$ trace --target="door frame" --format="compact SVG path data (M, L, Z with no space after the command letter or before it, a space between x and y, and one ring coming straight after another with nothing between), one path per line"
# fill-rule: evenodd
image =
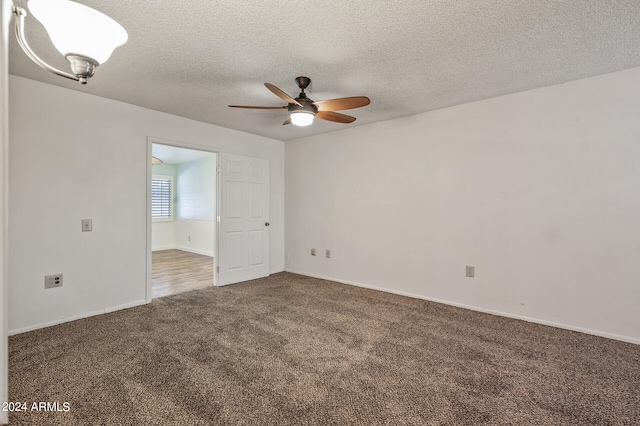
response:
M0 142L0 401L8 401L8 328L9 318L8 291L8 210L9 202L8 198L9 164L9 123L8 119L9 101L9 74L8 69L9 31L12 21L11 2L2 0L0 4ZM0 411L0 424L8 424L8 412Z
M216 234L214 244L214 251L213 284L216 286L219 280L217 269L217 265L219 249L219 222L220 200L220 177L218 172L220 165L220 151L214 147L187 142L171 140L150 136L147 137L146 186L146 294L145 299L147 304L152 301L152 228L151 205L152 156L152 145L155 143L175 147L208 152L216 154Z

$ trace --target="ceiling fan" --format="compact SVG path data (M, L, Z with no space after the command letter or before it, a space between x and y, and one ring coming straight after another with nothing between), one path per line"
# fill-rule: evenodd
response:
M288 109L289 116L283 123L283 125L293 124L299 126L307 126L312 124L314 117L325 120L340 123L352 123L357 118L336 112L337 111L358 108L368 105L370 101L368 97L362 96L339 98L316 102L308 98L304 91L309 85L311 81L309 77L299 76L295 80L301 91L297 98L293 98L273 84L265 83L267 88L283 100L289 105L276 107L264 106L253 106L229 105L229 107L236 108L263 109Z

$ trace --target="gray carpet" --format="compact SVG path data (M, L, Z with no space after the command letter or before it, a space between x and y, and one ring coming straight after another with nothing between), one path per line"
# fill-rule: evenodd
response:
M221 288L209 288L159 299L147 305L9 337L9 395L11 401L40 402L69 402L69 412L26 411L10 413L10 425L439 425L640 425L640 346L307 277L282 273L263 279Z

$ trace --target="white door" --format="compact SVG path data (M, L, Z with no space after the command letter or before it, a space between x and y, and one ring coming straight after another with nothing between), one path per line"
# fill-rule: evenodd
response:
M218 281L216 285L225 285L268 276L269 272L269 164L267 160L220 153L220 205Z

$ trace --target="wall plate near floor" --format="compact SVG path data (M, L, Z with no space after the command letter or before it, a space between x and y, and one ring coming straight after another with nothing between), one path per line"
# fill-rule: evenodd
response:
M60 287L63 285L63 274L55 274L51 275L46 275L45 278L44 288L46 289Z

